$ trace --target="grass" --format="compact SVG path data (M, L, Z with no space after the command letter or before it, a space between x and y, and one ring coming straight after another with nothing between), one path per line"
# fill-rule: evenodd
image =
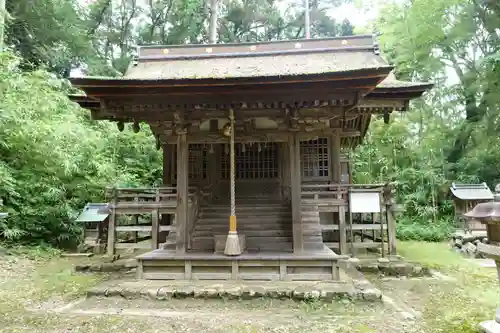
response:
M454 279L449 281L436 281L410 279L397 281L380 282L386 294L422 313L422 317L413 322L406 322L397 317L393 309L379 305L369 306L352 303L337 302L330 304L315 302L296 303L281 301L259 300L249 303L232 301L220 302L184 301L152 303L147 300L138 301L118 300L114 303L85 302L88 309L100 308L155 308L186 313L186 318L125 317L105 315L81 316L57 314L46 312L30 312L25 308L54 308L65 304L69 301L84 294L87 289L101 282L106 276L75 274L73 270L75 263L89 259L61 258L58 252L42 248L19 248L10 251L11 255L0 257L0 332L52 332L97 332L116 331L150 333L155 332L197 332L204 331L208 333L273 332L315 333L320 332L366 332L439 333L443 332L466 333L477 332L477 323L492 317L500 299L495 270L483 268L466 260L450 250L446 243L400 242L397 249L407 259L433 268Z
M426 299L423 311L424 318L430 332L453 332L464 333L477 332L477 323L493 318L496 307L500 305L500 290L497 277L496 270L492 268L486 269L471 261L464 258L450 249L449 245L445 243L401 242L398 249L405 259L423 264L429 267L436 269L454 279L433 287L427 295L421 295Z

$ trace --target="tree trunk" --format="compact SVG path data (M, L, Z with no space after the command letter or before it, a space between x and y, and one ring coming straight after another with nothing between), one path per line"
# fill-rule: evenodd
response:
M6 13L5 4L5 0L0 0L0 52L4 51L3 50L4 40L4 30Z
M217 41L217 32L218 12L217 4L218 6L217 0L210 0L210 12L209 33L209 43L214 45Z

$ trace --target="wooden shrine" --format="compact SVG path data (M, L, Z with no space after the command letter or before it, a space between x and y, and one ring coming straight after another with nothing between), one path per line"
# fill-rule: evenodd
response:
M95 253L101 253L107 241L107 237L109 221L109 215L107 212L107 204L101 203L88 203L83 209L82 211L75 221L76 222L83 225L84 237L84 245L92 248Z
M398 81L391 72L393 68L382 59L372 36L362 36L240 44L158 46L139 47L137 58L122 78L72 78L73 85L84 91L86 95L70 97L90 111L92 119L116 122L118 129L123 131L125 123L131 123L133 131L139 131L141 126L149 126L164 157L163 187L152 189L114 189L109 199L110 219L107 253L115 252L115 234L121 227L116 222L119 214L151 213L151 251L139 256L139 277L149 279L233 279L338 280L338 260L356 249L378 249L382 255L395 253L395 225L385 184L353 185L347 153L361 143L370 123L372 115L381 115L388 122L392 112L408 110L409 101L422 95L432 85ZM368 223L353 222L352 214L363 213L379 215ZM369 200L370 205L360 204L362 198Z
M455 219L459 221L458 223L460 227L467 231L473 232L478 231L486 231L486 226L479 221L473 218L469 218L463 214L474 208L477 204L494 200L494 195L486 183L474 184L464 184L452 183L450 190L453 196L453 200L455 213Z

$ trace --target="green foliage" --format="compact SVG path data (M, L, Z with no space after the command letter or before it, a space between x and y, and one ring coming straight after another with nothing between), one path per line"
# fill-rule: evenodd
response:
M417 0L411 1L386 2L375 23L376 29L381 33L380 40L384 54L396 67L396 72L400 78L435 82L435 88L422 99L411 104L412 111L400 114L392 114L390 124L386 125L379 119L372 123L364 145L356 151L355 179L362 183L390 181L394 183L398 202L406 207L403 216L399 218L398 235L401 239L444 240L454 226L453 209L449 188L452 182L478 183L486 182L493 188L500 180L500 154L498 148L500 141L500 97L498 85L500 79L499 62L500 39L494 30L500 28L500 20L494 14L498 8L489 8L490 3L467 0Z
M0 237L13 241L44 241L52 245L61 246L73 245L79 240L80 228L73 223L75 215L87 202L103 202L103 189L107 186L122 184L151 184L160 176L161 156L154 149L153 139L148 130L135 135L128 131L120 133L110 123L91 123L87 113L67 98L67 84L44 71L22 72L19 67L20 58L4 52L0 57L0 130L0 197L10 217L0 222Z

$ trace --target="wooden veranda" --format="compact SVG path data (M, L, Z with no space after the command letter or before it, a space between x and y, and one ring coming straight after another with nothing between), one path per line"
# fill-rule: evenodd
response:
M121 131L128 121L135 132L140 130L140 123L148 124L156 138L158 148L163 148L164 164L163 187L154 189L112 189L109 196L111 216L109 226L108 253L113 254L116 248L135 246L115 243L115 233L126 231L151 231L151 252L139 256L141 277L151 279L227 278L232 279L338 279L338 257L365 248L378 248L382 255L395 253L395 228L389 191L385 185L353 185L347 152L361 143L373 114L381 114L387 121L393 111L407 111L409 99L418 97L431 87L426 83L409 83L396 80L389 65L380 56L371 35L338 38L242 44L162 46L140 47L136 61L121 79L75 78L71 81L87 95L71 97L90 111L93 119L115 121ZM152 213L151 224L147 226L122 226L116 223L118 215Z

